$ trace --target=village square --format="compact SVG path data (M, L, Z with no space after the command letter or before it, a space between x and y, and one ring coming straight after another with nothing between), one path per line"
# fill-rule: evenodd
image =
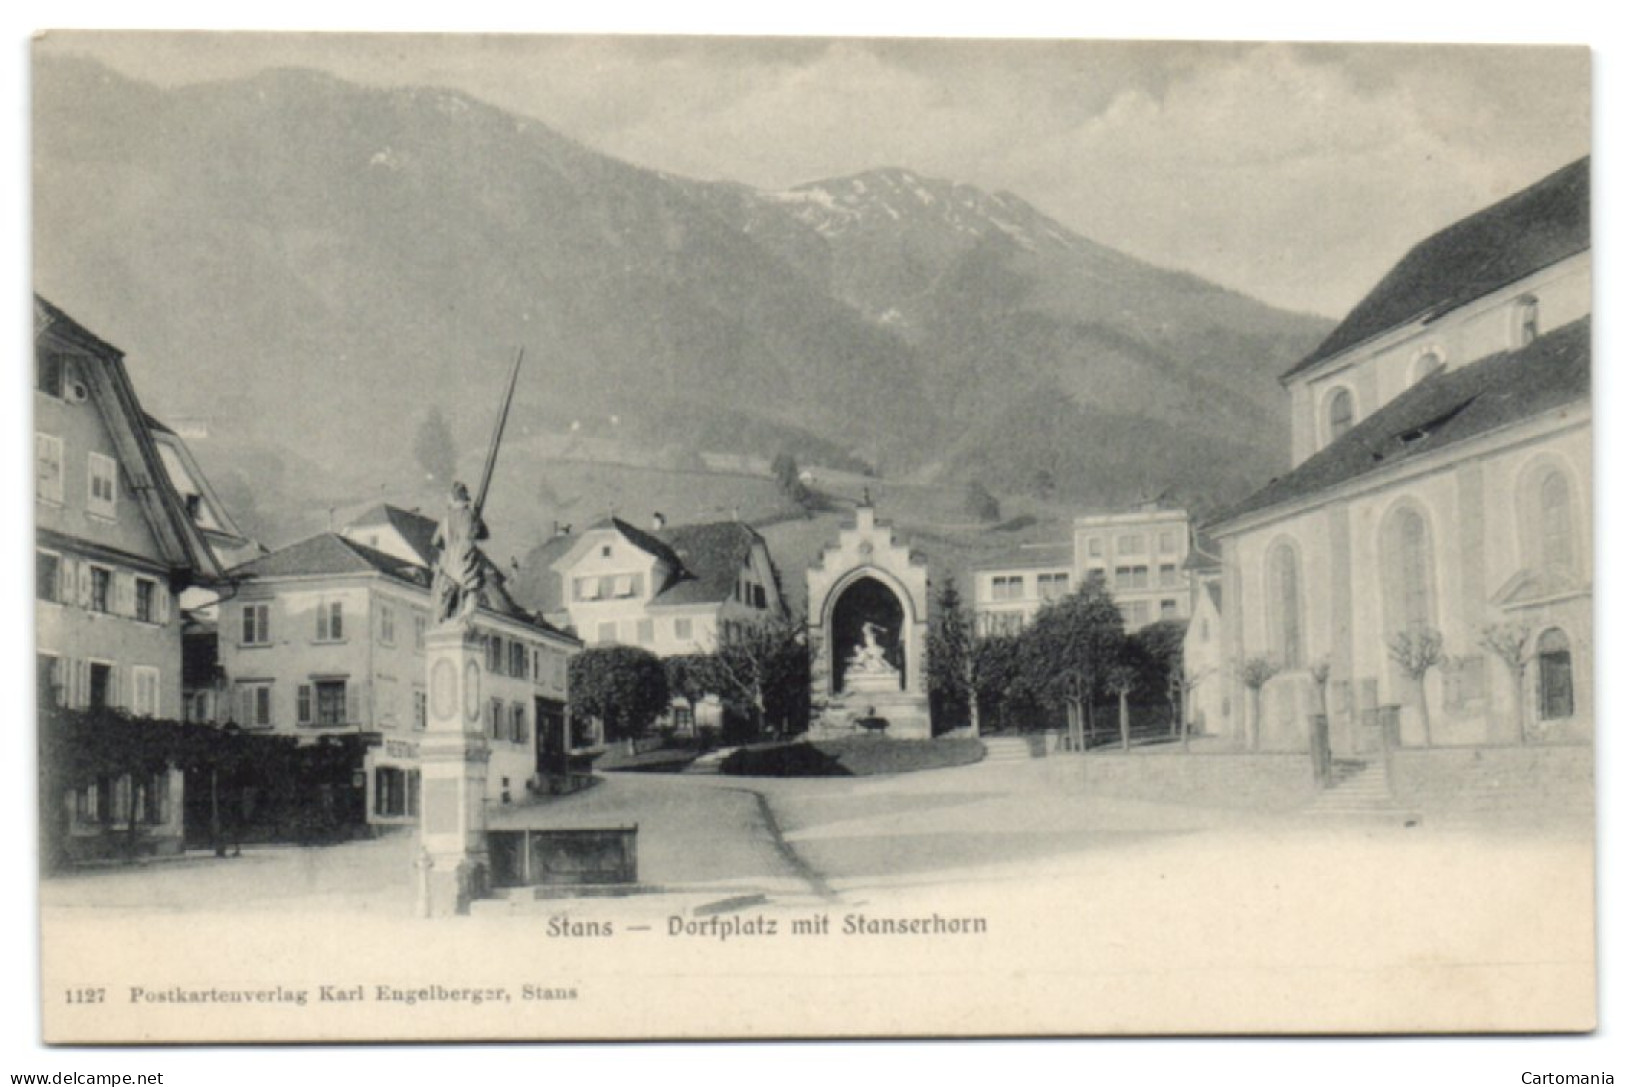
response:
M1537 977L1565 994L1592 976L1593 712L1590 157L1572 159L1414 234L1355 302L1332 320L1225 315L1211 328L1138 346L1091 315L1035 350L1075 362L1078 388L1152 387L1178 374L1180 408L1102 408L1058 377L1013 394L1027 324L982 311L1007 281L1094 258L1084 242L1017 200L890 169L758 199L633 170L541 141L533 153L630 195L588 211L578 191L556 197L567 258L608 271L549 279L559 296L460 353L409 346L438 320L407 305L427 268L391 251L394 372L363 372L344 321L309 341L332 358L291 400L308 430L265 443L253 404L287 399L275 356L237 390L194 396L163 388L167 365L120 345L162 339L160 310L123 326L73 278L76 258L46 258L33 303L40 904L50 978L87 973L99 941L184 926L228 976L277 1005L456 1005L453 1033L540 1030L517 1006L571 1004L603 981L594 948L656 948L675 974L697 954L753 977L815 945L843 970L880 945L915 972L934 954L1041 980L1061 960L1140 988L1103 1029L1148 1029L1139 1007L1166 1007L1169 962L1260 980L1309 960L1405 987L1420 962L1502 963L1499 985ZM409 215L397 178L451 168L411 141L468 119L522 143L529 123L447 93L414 90L384 106L357 90L353 108L389 134L362 164L371 195L333 189L356 217ZM887 211L951 216L966 262L930 275L930 305L876 284L927 259L834 248L833 268L877 260L837 306L799 296L812 247L879 230ZM1455 1007L1387 1022L1363 1002L1306 1003L1296 982L1231 1017L1211 999L1172 1020L1235 1029L1451 1029ZM1110 294L1102 313L1170 288L1138 267L1054 276L1042 291ZM343 286L316 232L272 243L300 269L299 306ZM251 112L270 99L342 93L284 72L224 104ZM164 983L159 970L128 995L144 1008L236 998ZM798 422L718 390L759 381L779 385ZM898 383L933 354L964 362L926 396ZM324 971L277 972L287 923ZM1069 1007L1031 997L1030 1030L1067 1031ZM743 1033L799 1031L787 1008L760 1011ZM154 1036L207 1041L211 1027L159 1017ZM63 95L112 77L60 60ZM1253 375L1220 380L1217 356L1233 342ZM297 310L242 316L260 340ZM415 971L391 970L378 948L415 947ZM1492 1027L1524 1022L1493 1001L1477 1012ZM267 1036L309 1036L274 1012ZM512 962L492 970L490 939L510 948ZM332 1037L374 1028L336 1015ZM245 260L215 282L255 275Z

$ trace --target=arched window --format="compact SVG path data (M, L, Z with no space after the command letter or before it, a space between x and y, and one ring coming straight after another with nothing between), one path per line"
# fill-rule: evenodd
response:
M1543 456L1529 466L1520 476L1516 494L1521 561L1527 567L1577 571L1583 559L1576 518L1576 494L1571 473L1553 458Z
M1568 481L1560 471L1550 470L1540 482L1539 495L1541 542L1541 560L1543 565L1573 568L1572 518Z
M1443 369L1444 361L1442 353L1436 348L1430 348L1417 358L1413 365L1412 384L1417 383Z
M1539 312L1539 299L1532 295L1525 295L1514 302L1513 313L1512 344L1513 348L1525 346L1533 342L1540 335Z
M1573 716L1573 702L1572 663L1569 642L1565 634L1559 629L1553 628L1542 633L1537 644L1538 681L1539 687L1538 693L1540 717L1543 721L1567 718Z
M1409 505L1398 508L1390 515L1384 529L1382 544L1382 559L1388 632L1413 631L1433 627L1433 588L1431 539L1427 522L1417 509Z
M1339 388L1330 395L1327 404L1327 444L1336 441L1354 425L1354 405L1352 393L1347 388Z
M1296 549L1285 540L1273 545L1268 554L1266 565L1267 591L1269 606L1268 617L1271 655L1286 671L1302 667L1303 657L1301 603L1299 587L1299 567Z

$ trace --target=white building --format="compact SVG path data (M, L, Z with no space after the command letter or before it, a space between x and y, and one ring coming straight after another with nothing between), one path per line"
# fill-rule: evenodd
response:
M263 556L229 572L239 583L237 595L220 605L219 653L232 694L232 721L243 729L292 735L306 741L355 733L365 740L366 813L370 823L412 823L418 815L419 745L427 724L425 641L431 621L431 567L418 561L411 543L435 525L429 519L390 507L384 518L396 524L395 535L379 535L377 548L345 534L324 533ZM543 752L567 744L568 659L581 648L578 641L518 607L506 596L500 574L490 567L473 624L487 650L481 715L491 749L487 801L498 804L522 800L527 782L544 770Z
M640 646L660 656L713 652L730 624L755 622L785 613L777 575L764 539L746 524L733 521L656 528L647 532L614 517L585 529L553 565L563 582L564 602L572 626L587 646L618 644Z
M1131 631L1157 621L1189 619L1191 612L1191 587L1186 565L1190 552L1191 525L1187 511L1149 504L1129 511L1083 515L1074 518L1073 535L1078 581L1094 580L1106 585L1124 616L1126 628Z
M1585 159L1417 244L1312 354L1283 376L1292 401L1292 470L1225 514L1209 530L1222 546L1225 680L1234 705L1251 696L1236 676L1247 661L1265 661L1278 672L1259 690L1259 713L1230 716L1238 735L1263 747L1302 748L1310 713L1328 710L1334 751L1359 753L1380 749L1383 718L1397 718L1404 744L1477 744L1590 737L1592 705L1589 159ZM1440 638L1444 660L1418 685L1389 652L1399 639ZM1491 629L1525 634L1523 683L1484 643Z
M979 562L972 569L973 606L978 632L990 635L1015 635L1031 623L1044 604L1068 595L1077 587L1077 574L1072 542L1063 543L1036 543L1024 545L1002 555Z

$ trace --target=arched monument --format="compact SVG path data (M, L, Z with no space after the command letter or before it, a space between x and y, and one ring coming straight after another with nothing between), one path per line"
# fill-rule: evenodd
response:
M876 521L874 507L866 500L857 507L855 523L842 528L837 543L825 549L807 574L809 624L815 632L812 683L814 718L810 731L816 738L881 730L890 738L927 739L931 737L926 664L929 598L928 569L923 558L898 541L889 525Z

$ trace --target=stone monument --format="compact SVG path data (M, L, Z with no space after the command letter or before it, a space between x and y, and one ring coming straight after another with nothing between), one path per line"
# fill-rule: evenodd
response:
M485 558L477 546L488 534L481 516L523 355L517 354L492 439L478 493L471 499L463 483L454 483L445 515L433 540L438 549L432 587L434 622L425 639L428 715L420 752L422 782L418 874L418 913L436 918L468 913L471 902L487 890L489 869L485 803L489 759L483 686L485 660L483 639L474 626L484 584Z
M816 738L883 731L890 738L926 739L931 737L926 665L929 598L928 568L923 559L896 539L889 525L876 521L874 508L866 493L852 525L843 527L836 545L826 548L807 574L809 624L816 633L813 666L813 699L815 715L809 732Z

